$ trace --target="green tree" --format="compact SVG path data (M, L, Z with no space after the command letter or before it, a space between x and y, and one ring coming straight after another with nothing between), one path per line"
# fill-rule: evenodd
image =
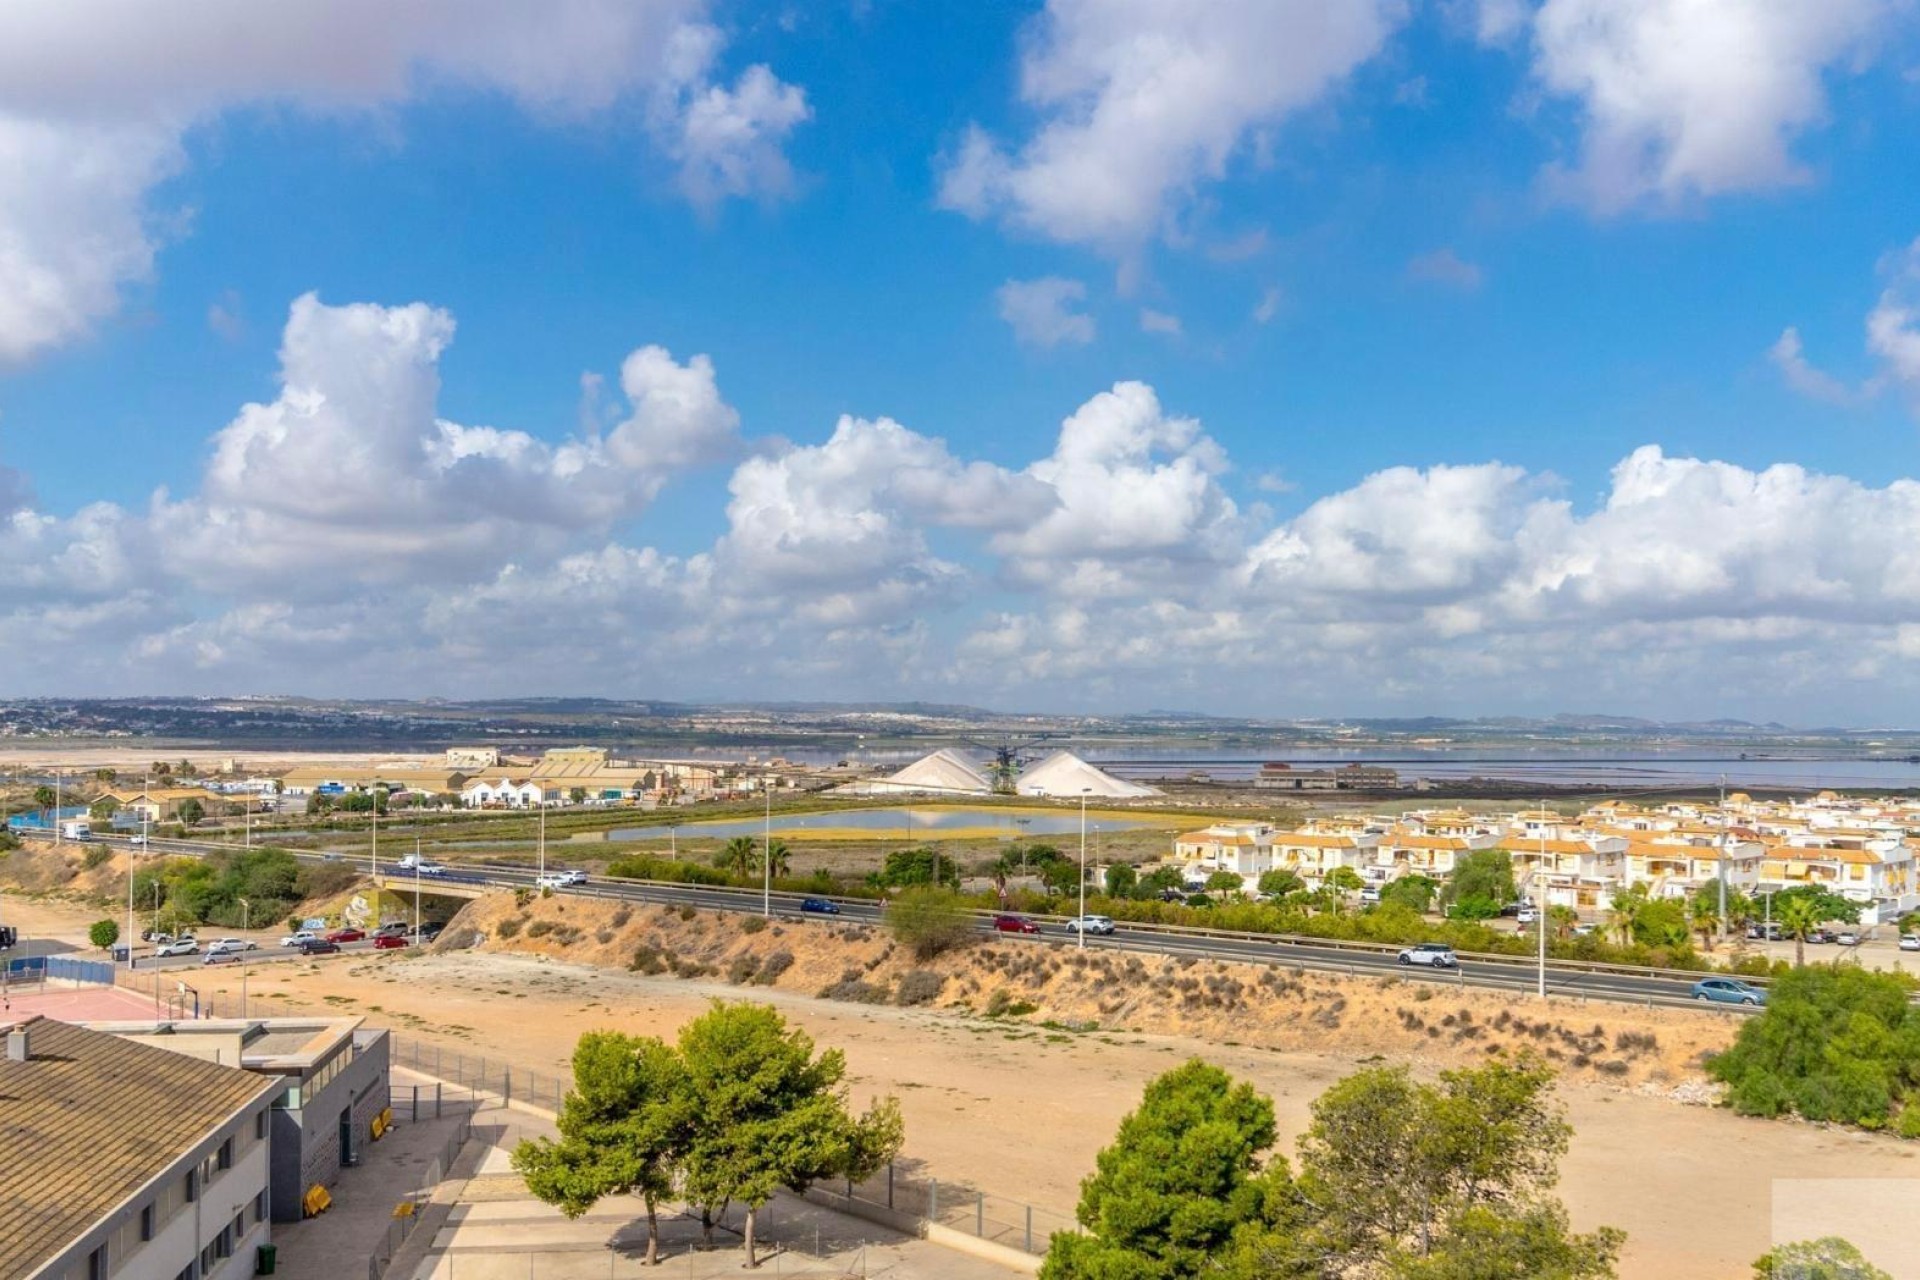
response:
M1903 975L1846 967L1798 967L1771 983L1763 1012L1743 1021L1735 1045L1709 1062L1710 1073L1728 1085L1728 1103L1738 1112L1766 1116L1796 1113L1807 1119L1880 1129L1899 1119L1904 1132L1910 1115L1920 1121L1915 1094L1920 1074L1920 1009L1909 1003L1910 983Z
M1255 1217L1260 1199L1261 1157L1276 1141L1272 1103L1246 1083L1236 1083L1222 1070L1196 1059L1149 1082L1140 1107L1122 1120L1115 1142L1097 1155L1095 1172L1083 1182L1076 1217L1083 1231L1055 1233L1041 1268L1041 1280L1104 1280L1108 1278L1176 1278L1209 1274L1241 1225Z
M1132 866L1123 862L1107 866L1105 873L1105 889L1107 896L1114 898L1130 898L1134 895L1139 882L1138 871Z
M858 1118L849 1111L844 1084L845 1062L839 1049L814 1056L812 1040L768 1006L715 1002L711 1010L683 1027L677 1043L686 1074L685 1105L688 1128L682 1161L684 1195L701 1208L705 1224L736 1199L747 1208L744 1236L748 1267L756 1267L755 1232L757 1213L781 1186L801 1192L812 1182L831 1177L865 1179L898 1153L903 1129L897 1102L881 1099Z
M1436 881L1421 874L1409 874L1398 877L1384 886L1381 892L1380 905L1385 906L1396 904L1404 906L1423 915L1430 910L1439 887Z
M102 783L111 787L117 780L118 775L116 770L110 767L104 767L94 770L94 777Z
M1392 1280L1604 1280L1612 1275L1623 1235L1605 1228L1586 1237L1571 1233L1565 1210L1557 1204L1532 1205L1514 1214L1504 1214L1481 1206L1462 1211L1454 1221L1451 1230L1426 1254L1397 1257L1387 1271Z
M973 917L965 898L951 889L921 886L903 890L885 907L885 919L899 944L908 949L917 961L924 962L967 943L976 936Z
M89 926L89 939L92 945L102 950L110 950L120 939L120 926L113 919L102 919Z
M939 883L958 889L960 879L958 863L952 858L941 855L935 850L925 846L889 852L880 871L869 876L869 883L875 888L894 888L933 884L937 875Z
M119 802L110 796L103 796L93 802L89 808L89 812L92 817L105 821L111 820L120 807Z
M178 817L181 822L189 826L196 824L205 816L204 805L198 800L190 797L180 802L176 811Z
M570 1218L578 1218L601 1199L614 1194L635 1194L644 1201L648 1224L647 1265L657 1262L659 1201L671 1194L688 1132L686 1070L678 1053L660 1040L611 1032L590 1032L582 1036L572 1057L574 1089L566 1095L558 1121L559 1140L521 1141L512 1154L513 1165L536 1197L559 1208Z
M789 845L782 839L774 838L769 841L765 841L762 856L764 860L763 872L774 877L786 877L790 875L792 855Z
M1184 877L1182 872L1177 866L1161 865L1141 877L1137 891L1143 896L1157 896L1168 890L1180 891L1184 886Z
M1244 880L1240 873L1228 870L1219 870L1210 874L1205 883L1205 890L1211 894L1238 894L1243 890Z
M1894 1280L1890 1274L1875 1266L1852 1243L1837 1237L1826 1237L1817 1240L1797 1242L1779 1246L1753 1263L1754 1280Z
M1258 892L1264 897L1271 899L1282 899L1305 890L1305 883L1295 871L1285 868L1274 868L1262 873L1257 882Z
M751 837L742 835L731 838L714 856L713 865L738 879L745 879L758 870L760 862L760 852L757 842Z
M1650 899L1640 904L1633 921L1633 940L1650 947L1678 947L1688 942L1690 923L1688 909L1682 902L1671 899Z
M1352 867L1342 865L1331 868L1322 879L1322 887L1337 895L1343 902L1366 887L1366 880Z
M1485 919L1495 915L1518 896L1513 875L1511 856L1505 849L1472 850L1457 861L1454 871L1442 892L1441 900L1451 916L1462 919Z
M34 789L33 798L35 805L41 809L52 809L57 802L57 793L54 787L46 785L39 785Z
M1795 967L1804 967L1806 938L1827 919L1817 897L1805 895L1788 896L1783 894L1776 897L1774 918L1784 935L1792 938L1795 943Z
M1565 1255L1579 1260L1548 1275L1607 1276L1624 1236L1608 1228L1586 1236L1568 1236L1564 1213L1549 1195L1572 1131L1550 1096L1552 1072L1536 1060L1525 1059L1442 1073L1435 1084L1417 1083L1405 1067L1365 1070L1335 1085L1312 1104L1312 1123L1300 1142L1302 1195L1315 1207L1324 1245L1353 1270L1376 1264L1390 1274L1460 1277L1531 1274L1522 1270L1477 1270L1470 1260L1483 1253L1499 1257L1498 1237L1511 1236L1509 1257Z
M1622 944L1629 944L1636 940L1639 918L1651 901L1648 888L1644 883L1635 883L1612 895L1609 910L1609 924L1619 935Z
M569 802L576 805L582 804L586 801L588 793L585 788L576 786L570 789L569 794Z

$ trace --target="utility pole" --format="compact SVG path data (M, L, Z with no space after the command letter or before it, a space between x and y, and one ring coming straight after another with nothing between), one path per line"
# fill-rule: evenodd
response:
M1076 924L1076 948L1083 950L1086 932L1085 908L1086 886L1086 857L1087 851L1086 806L1089 788L1082 788L1080 798L1080 864L1079 887L1079 918Z
M377 879L378 873L377 853L378 843L379 785L376 777L370 796L372 800L371 823L370 877Z
M61 814L63 787L63 773L56 768L55 772L56 784L56 801L52 815L55 832L55 842L57 848L61 843L62 831Z
M1546 868L1546 830L1547 805L1543 798L1540 802L1540 860L1536 872L1539 888L1536 926L1538 938L1537 995L1543 1001L1546 997L1546 921L1548 912Z
M545 817L547 806L545 786L542 782L538 826L538 875L543 878L545 874L545 849L546 845L545 828Z
M1720 823L1720 850L1718 886L1718 908L1717 929L1719 940L1724 946L1727 936L1728 828L1729 820L1726 809L1726 778L1722 773L1719 788L1718 815Z
M763 848L763 917L770 918L771 846L771 777L763 777L762 783L765 800L765 822Z

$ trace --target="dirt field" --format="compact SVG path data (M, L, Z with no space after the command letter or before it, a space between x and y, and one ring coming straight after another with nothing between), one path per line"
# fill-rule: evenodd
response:
M601 1026L667 1036L715 997L766 999L818 1039L847 1051L856 1094L895 1093L908 1118L908 1154L940 1178L1070 1211L1081 1178L1149 1077L1197 1053L1253 1081L1274 1098L1288 1149L1320 1090L1378 1055L1431 1069L1477 1058L1495 1036L1558 1048L1561 1036L1513 1032L1514 1018L1583 1032L1602 1027L1610 1055L1621 1028L1652 1033L1660 1047L1633 1054L1624 1084L1564 1057L1562 1095L1577 1133L1561 1187L1578 1227L1613 1223L1631 1232L1621 1274L1630 1277L1745 1277L1748 1263L1768 1247L1775 1180L1794 1179L1792 1194L1804 1202L1808 1188L1845 1188L1845 1179L1914 1179L1920 1145L1813 1126L1755 1121L1683 1102L1699 1049L1724 1042L1732 1024L1720 1015L1556 1003L1544 1018L1533 1003L1466 991L1416 1000L1411 986L1286 974L1287 990L1242 993L1238 1007L1186 1010L1141 1000L1102 1019L1103 1030L1064 1029L1120 989L1196 975L1174 972L1114 980L1077 972L1056 952L1052 976L1007 975L1010 962L1042 951L1013 944L981 946L952 968L939 999L982 1008L1003 985L1039 995L1034 1013L991 1019L959 1009L873 1006L817 998L819 987L842 979L877 987L895 983L902 968L883 940L844 929L786 925L746 934L737 917L680 916L650 907L615 927L609 905L535 901L523 909L503 895L472 913L481 930L522 918L513 940L492 938L473 949L257 967L249 977L254 1001L359 1012L413 1034L558 1075L579 1032ZM1822 1219L1900 1275L1906 1215L1877 1213L1872 1221L1844 1221L1838 1210ZM43 932L83 928L88 913L65 905L8 900L8 914ZM731 986L725 974L742 955L759 962L778 949L795 957L774 986ZM690 977L648 976L608 964L642 945L671 955ZM1444 1025L1441 1035L1406 1029L1399 1009ZM199 975L204 990L237 984L231 969ZM1199 977L1248 983L1241 965ZM1455 1038L1463 1009L1484 1032ZM526 929L543 919L553 927L529 942Z

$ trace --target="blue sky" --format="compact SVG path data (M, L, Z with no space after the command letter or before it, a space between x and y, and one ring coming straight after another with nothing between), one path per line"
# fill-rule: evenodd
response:
M14 5L1 17L0 422L9 693L251 692L910 698L1095 711L1171 706L1280 715L1595 710L1830 723L1917 719L1920 502L1912 452L1920 395L1920 15L1903 0L1543 0L1052 0L1051 4L786 6L643 0L626 5L423 2L405 18L300 0L272 8L215 0L168 24L126 0Z

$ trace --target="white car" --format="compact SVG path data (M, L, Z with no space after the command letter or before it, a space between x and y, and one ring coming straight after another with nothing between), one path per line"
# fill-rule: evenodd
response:
M1068 920L1064 928L1071 933L1083 932L1087 934L1101 936L1112 935L1115 931L1115 924L1111 918L1103 915L1091 914Z
M1842 946L1857 946L1861 943L1859 933L1850 930L1840 932L1837 936L1837 943Z
M1443 943L1422 943L1398 952L1398 962L1403 965L1422 965L1439 968L1456 968L1458 962L1452 947Z
M1898 946L1901 951L1920 951L1920 935L1909 933L1900 935Z
M565 888L577 883L572 877L574 873L566 872L550 872L537 877L536 886L542 889L552 890Z
M1528 906L1523 906L1518 911L1516 917L1518 925L1531 925L1537 920L1537 913L1535 908Z
M197 954L200 950L197 942L191 937L184 937L158 945L155 951L156 957L167 957Z
M307 942L317 940L321 934L311 930L301 930L285 936L280 939L279 945L283 947L299 947Z
M207 949L209 955L218 954L238 953L257 949L257 944L250 940L238 938L223 938L210 943Z
M129 845L136 847L145 847L148 842L148 838L143 835L135 835L129 838Z
M448 870L446 866L428 861L422 861L403 868L403 873L409 871L421 876L441 876Z

